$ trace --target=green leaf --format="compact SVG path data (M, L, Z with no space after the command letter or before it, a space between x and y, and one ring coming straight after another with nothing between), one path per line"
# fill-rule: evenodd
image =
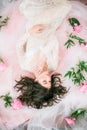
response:
M10 93L6 93L8 94L2 95L0 97L1 98L4 100L4 106L6 107L11 106L12 100L12 96L11 98Z
M70 118L74 118L78 119L79 118L83 118L87 112L87 110L82 108L78 108L80 109L75 110L71 113Z
M84 69L87 73L87 66L84 66Z
M76 68L73 68L73 67L63 76L65 77L69 77L72 81L73 83L77 85L81 85L85 80L86 82L86 79L83 72L86 71L87 71L87 62L83 61L80 61L76 66Z
M78 65L77 65L81 71L86 70L87 70L87 62L83 61L80 61Z
M0 98L2 98L3 100L4 96L5 95L1 95Z
M0 62L3 62L3 60L4 59L0 58Z
M84 44L85 46L85 40L84 39L80 39L79 42L80 45Z
M71 78L71 73L73 72L69 71L64 75L64 77L68 77Z
M8 104L6 103L4 105L6 109L8 106Z
M6 26L8 22L9 18L10 17L6 17L6 18L3 19L5 20L1 20L0 18L0 30L2 26ZM1 18L2 18L2 17L1 16Z
M12 100L12 96L11 98L10 93L6 93L8 94L4 95L5 107L11 106Z
M86 43L85 40L75 35L72 34L72 33L68 36L71 38L78 40L79 44L81 45Z
M70 38L64 45L68 48L66 49L70 48L70 47L75 45L75 44Z
M74 27L76 25L74 24L80 25L80 22L75 18L69 18L68 20L71 26Z

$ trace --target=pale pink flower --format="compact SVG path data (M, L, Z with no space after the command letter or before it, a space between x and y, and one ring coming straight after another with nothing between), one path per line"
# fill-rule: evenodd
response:
M0 62L0 71L4 71L5 70L7 66L4 62Z
M74 125L75 123L76 118L70 118L66 117L65 120L69 125Z
M87 83L86 81L83 85L79 86L79 90L82 92L87 92Z
M16 110L18 110L22 108L22 101L21 103L20 99L16 99L11 103L13 104L11 104L13 109Z
M73 30L77 33L81 32L82 30L82 26L80 25L75 25L73 28Z

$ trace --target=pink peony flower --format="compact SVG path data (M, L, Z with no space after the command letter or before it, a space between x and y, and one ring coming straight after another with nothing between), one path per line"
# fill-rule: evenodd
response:
M75 124L75 120L77 119L73 118L70 118L66 117L65 120L69 125L74 125Z
M82 26L80 25L75 25L73 28L73 30L77 33L81 32L82 30Z
M16 110L18 110L22 108L22 103L19 99L15 99L12 104L11 104L13 109Z
M7 66L4 62L0 62L0 71L4 71L5 70Z
M82 92L87 92L87 82L84 83L84 84L79 87L79 90Z

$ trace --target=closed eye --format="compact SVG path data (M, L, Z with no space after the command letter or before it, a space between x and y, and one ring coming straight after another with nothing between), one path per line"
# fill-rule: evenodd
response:
M47 81L45 80L42 82L45 84L47 84ZM51 81L48 82L51 83Z
M45 80L42 81L44 82L42 83L47 84L47 81Z

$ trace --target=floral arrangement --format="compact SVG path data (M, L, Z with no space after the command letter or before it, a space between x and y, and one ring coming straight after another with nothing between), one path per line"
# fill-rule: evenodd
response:
M67 77L72 80L73 83L77 85L82 85L85 80L86 82L86 79L84 75L84 72L87 72L87 62L85 61L79 61L79 62L74 69L74 67L73 67L66 73L64 77Z
M86 72L87 74L87 62L83 61L80 61L76 66L75 69L73 66L69 71L68 70L64 76L65 77L69 77L67 78L71 79L74 84L79 86L79 90L84 93L85 92L87 92L87 79L85 77L84 73Z
M75 65L77 66L75 67L69 68L71 69L67 72L66 73L64 76L65 77L69 77L67 78L71 79L74 84L79 86L80 93L81 92L87 92L87 79L85 77L85 73L87 73L87 61L79 61L79 63ZM75 125L75 122L80 119L85 117L85 116L87 113L87 109L83 108L81 108L71 111L71 113L67 118L66 116L64 120L68 123L67 124L71 126L71 125ZM64 45L68 48L66 49L70 48L70 47L75 45L75 41L74 43L73 39L78 41L79 45L83 45L86 46L87 44L87 42L83 39L76 35L72 33L69 35L69 39L70 38ZM69 18L68 20L70 24L73 28L73 31L76 33L78 33L82 31L82 26L81 26L79 21L75 18Z
M83 39L71 33L69 36L70 39L64 44L67 48L67 49L71 47L71 46L75 46L76 45L74 41L71 39L74 39L78 41L79 45L87 45L87 42Z
M80 109L77 109L71 112L70 116L65 118L65 122L66 120L67 124L72 125L74 125L76 121L77 120L81 118L84 118L86 113L87 113L87 110L82 108L78 108Z
M2 95L1 94L0 99L3 99L4 101L4 105L6 108L10 106L11 107L15 110L20 110L18 109L22 108L22 102L18 99L13 99L11 95L9 94L11 93L6 93L8 94ZM7 65L1 57L0 59L0 70L1 72L5 71L5 70L7 67Z
M78 41L79 45L87 45L87 42L82 38L76 35L77 34L70 33L69 35L69 39L67 41L64 45L65 45L67 49L71 47L71 46L75 46L75 44L76 46L75 41L73 41L73 39ZM75 18L69 18L68 20L70 24L73 28L73 31L76 33L80 33L82 30L82 26L81 26L79 21Z
M73 28L73 30L77 33L81 32L82 31L82 27L79 21L75 18L69 18L68 20L70 24Z
M19 99L15 99L13 100L11 95L9 94L11 93L7 93L7 94L0 96L0 98L4 100L4 105L6 108L10 106L11 107L13 108L11 109L18 110L22 108L22 103Z
M87 79L85 77L84 72L86 72L87 74L87 62L85 61L79 61L79 63L75 65L77 66L75 67L69 68L71 69L67 72L66 73L64 76L65 78L68 77L74 84L79 86L79 90L82 92L86 92L87 90ZM70 24L73 28L73 30L76 34L71 33L69 34L69 38L67 42L63 45L65 45L67 49L71 47L71 46L75 46L76 45L74 40L77 40L80 46L81 45L86 45L87 43L85 40L85 39L82 38L76 35L78 33L82 31L82 27L79 21L75 18L69 18L68 20ZM0 98L4 100L4 105L6 108L10 106L10 108L11 106L13 110L20 110L18 109L22 108L23 105L21 101L19 100L21 99L13 99L11 95L9 94L11 93L6 93L8 94L2 95L1 94ZM84 117L87 112L87 109L81 108L71 111L70 115L64 119L67 123L67 124L72 125L74 125L77 120L79 120L79 119ZM3 20L2 21L2 16L0 16L0 29L1 27L6 25L9 19L8 17ZM3 71L7 66L3 60L2 59L1 57L0 60L0 70Z
M2 15L1 17L0 15L0 29L4 26L6 26L8 22L9 18L10 17L7 17L3 19Z
M69 77L67 78L71 79L74 84L79 86L79 90L82 92L86 92L87 90L87 80L86 82L87 79L85 77L85 73L87 73L87 61L79 61L79 63L75 65L77 66L75 67L70 68L70 70L66 72L67 73L63 76L65 77ZM69 36L70 39L64 44L67 48L67 49L70 48L70 47L75 45L75 42L71 39L77 40L80 46L81 45L87 45L87 43L84 39L79 37L79 36L76 35L71 33ZM72 26L74 31L77 33L81 32L82 31L82 27L79 21L75 18L69 18L68 20L70 25Z

